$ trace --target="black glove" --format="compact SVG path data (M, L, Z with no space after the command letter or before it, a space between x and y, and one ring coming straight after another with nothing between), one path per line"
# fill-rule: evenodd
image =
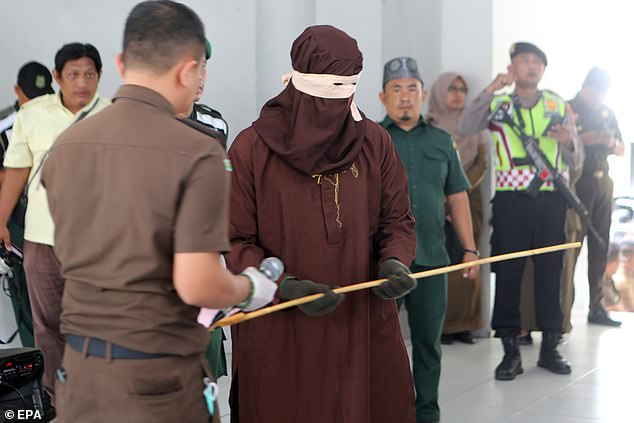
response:
M285 279L280 285L279 291L280 297L284 300L290 300L318 293L324 293L324 296L311 302L299 305L298 308L308 316L313 317L324 315L333 311L344 299L344 295L335 293L327 285L321 284L308 280L300 280L292 279Z
M371 289L378 296L384 299L393 299L400 298L416 288L417 284L416 280L409 276L409 268L399 261L393 258L390 258L379 264L379 270L378 274L379 278L386 278L389 280L378 286Z

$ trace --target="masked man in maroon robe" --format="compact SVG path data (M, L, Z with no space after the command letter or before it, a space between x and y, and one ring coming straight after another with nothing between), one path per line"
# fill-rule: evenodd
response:
M228 153L232 164L231 221L231 252L226 258L232 270L258 264L267 256L279 256L287 266L276 302L321 292L326 295L312 303L241 324L233 330L233 381L230 401L232 422L285 423L335 422L340 423L413 423L415 419L413 383L394 300L416 287L407 270L415 255L414 221L409 206L406 174L387 132L359 111L352 99L364 60L355 40L332 26L315 26L307 28L293 43L291 54L293 70L283 91L264 105L259 118L236 138ZM389 280L377 288L343 295L332 292L331 288L371 280L385 276Z

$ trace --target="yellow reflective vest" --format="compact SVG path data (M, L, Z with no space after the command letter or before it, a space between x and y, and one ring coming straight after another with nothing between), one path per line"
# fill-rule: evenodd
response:
M510 103L508 113L512 115L513 120L522 127L525 133L537 139L539 146L552 165L561 172L567 173L567 167L563 159L563 147L556 139L543 135L552 118L557 116L564 118L566 111L566 103L557 95L548 91L542 91L540 100L531 108L523 108L515 104L511 95L496 96L492 101L490 107L492 112L500 103ZM497 122L491 122L489 128L493 141L496 178L496 191L519 191L526 190L535 174L535 167L525 163L527 154L519 137L508 124ZM547 182L541 186L540 191L553 191L553 183Z

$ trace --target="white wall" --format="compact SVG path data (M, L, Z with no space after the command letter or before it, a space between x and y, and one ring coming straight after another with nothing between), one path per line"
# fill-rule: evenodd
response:
M383 64L392 57L407 55L417 58L425 84L429 87L440 72L452 68L479 84L479 75L487 71L491 42L487 41L490 25L490 0L217 0L185 0L201 17L213 46L213 55L208 65L208 81L202 101L220 110L229 122L233 137L256 118L263 103L281 90L280 75L290 70L290 48L292 42L306 26L314 24L334 24L356 38L364 55L364 70L357 93L357 103L371 118L380 119L385 113L376 96L381 89ZM4 8L0 18L0 39L4 40L3 47L3 63L0 69L0 106L11 104L14 96L12 88L19 66L30 60L38 60L53 69L53 55L64 43L77 41L93 43L99 50L105 64L99 91L103 96L113 96L121 81L114 65L114 58L121 48L123 27L126 16L137 1L121 0L106 2L75 0L49 2L42 0L22 0ZM482 53L472 60L472 52L480 49ZM463 37L465 28L470 28L468 39Z
M356 97L358 105L372 119L382 119L384 112L377 95L381 90L383 64L394 56L413 56L418 62L426 88L430 88L439 73L446 70L454 70L464 74L473 91L480 89L492 75L491 65L492 45L492 0L183 0L201 16L213 46L213 55L208 64L208 81L201 101L221 111L230 124L231 139L256 118L263 103L282 89L279 77L290 69L290 48L292 42L306 26L317 24L334 24L357 39L364 56L364 69ZM38 60L52 69L54 54L64 44L70 42L90 42L99 49L104 65L99 91L102 96L112 97L121 81L114 64L115 57L121 48L123 27L126 17L137 0L90 1L82 0L20 0L7 3L0 14L0 39L2 43L2 65L0 69L0 108L14 102L13 87L19 67L27 61ZM5 303L0 305L2 322L12 322L7 326L0 323L0 336L13 327L11 312Z

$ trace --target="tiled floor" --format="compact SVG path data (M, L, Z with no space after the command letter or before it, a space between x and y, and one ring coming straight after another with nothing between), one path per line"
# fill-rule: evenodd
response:
M533 333L535 344L521 348L524 374L509 382L496 381L493 377L493 371L503 355L500 341L494 338L478 339L475 345L456 344L443 346L443 367L440 386L441 423L623 423L634 422L634 398L631 391L634 380L634 313L623 313L613 315L624 322L623 327L616 329L586 324L587 286L577 282L578 297L573 313L573 331L565 339L559 351L573 364L573 373L567 376L556 375L536 366L539 351L540 333ZM222 423L229 423L229 411L227 399L230 382L228 376L220 380ZM411 348L408 328L402 311L401 320L407 347Z

